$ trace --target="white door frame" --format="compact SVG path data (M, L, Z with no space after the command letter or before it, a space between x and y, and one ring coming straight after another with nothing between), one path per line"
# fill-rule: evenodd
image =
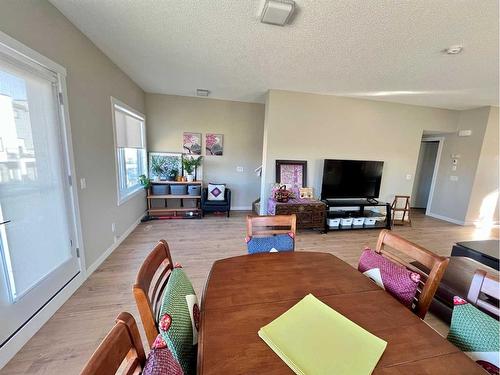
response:
M437 178L440 161L445 138L441 136L437 137L427 136L422 138L421 142L433 142L437 141L439 144L435 162L434 167L428 199L426 207L425 215L429 215L432 202Z
M31 317L0 349L0 369L7 363L71 296L87 277L85 259L78 201L77 185L74 176L76 176L74 160L66 83L66 69L62 66L0 31L0 47L4 53L15 58L24 58L57 74L59 83L58 88L60 99L59 114L62 124L64 147L64 155L68 169L66 172L71 183L70 199L74 226L75 241L73 245L79 255L80 267L80 272L72 279L54 296Z

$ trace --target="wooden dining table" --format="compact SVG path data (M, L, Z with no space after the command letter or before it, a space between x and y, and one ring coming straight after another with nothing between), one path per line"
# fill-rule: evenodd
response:
M257 334L258 330L285 312L305 296L310 293L355 323L387 342L387 346L373 374L484 374L483 370L457 348L436 332L408 309L366 277L343 261L329 253L313 252L290 252L247 255L219 260L213 264L203 295L198 347L198 374L289 374L293 372L266 344Z

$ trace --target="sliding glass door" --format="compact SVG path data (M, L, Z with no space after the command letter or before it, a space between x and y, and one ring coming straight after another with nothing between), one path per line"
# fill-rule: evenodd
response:
M59 78L57 74L28 60L17 59L0 51L0 321L0 347L73 278L80 272L80 263L76 252L75 227L64 130L59 99Z

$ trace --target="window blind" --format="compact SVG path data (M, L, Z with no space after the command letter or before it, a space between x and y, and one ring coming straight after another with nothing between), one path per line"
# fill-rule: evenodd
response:
M139 118L130 114L124 109L116 105L115 106L115 116L116 138L116 144L118 148L145 148L145 141L143 138L143 129L144 123L143 119L139 119Z

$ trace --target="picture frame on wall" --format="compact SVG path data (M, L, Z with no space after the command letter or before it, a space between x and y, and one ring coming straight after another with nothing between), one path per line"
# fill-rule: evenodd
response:
M307 187L307 161L297 160L276 160L276 181L277 183L289 185L295 187L302 188Z
M205 144L206 152L206 156L222 156L223 154L223 144L224 138L223 134L207 133L206 134L206 140Z
M192 155L201 155L202 153L202 134L200 133L188 132L184 132L183 135L183 151L185 154Z
M148 152L148 164L149 178L155 181L165 180L174 181L178 176L182 176L182 153L170 152Z

